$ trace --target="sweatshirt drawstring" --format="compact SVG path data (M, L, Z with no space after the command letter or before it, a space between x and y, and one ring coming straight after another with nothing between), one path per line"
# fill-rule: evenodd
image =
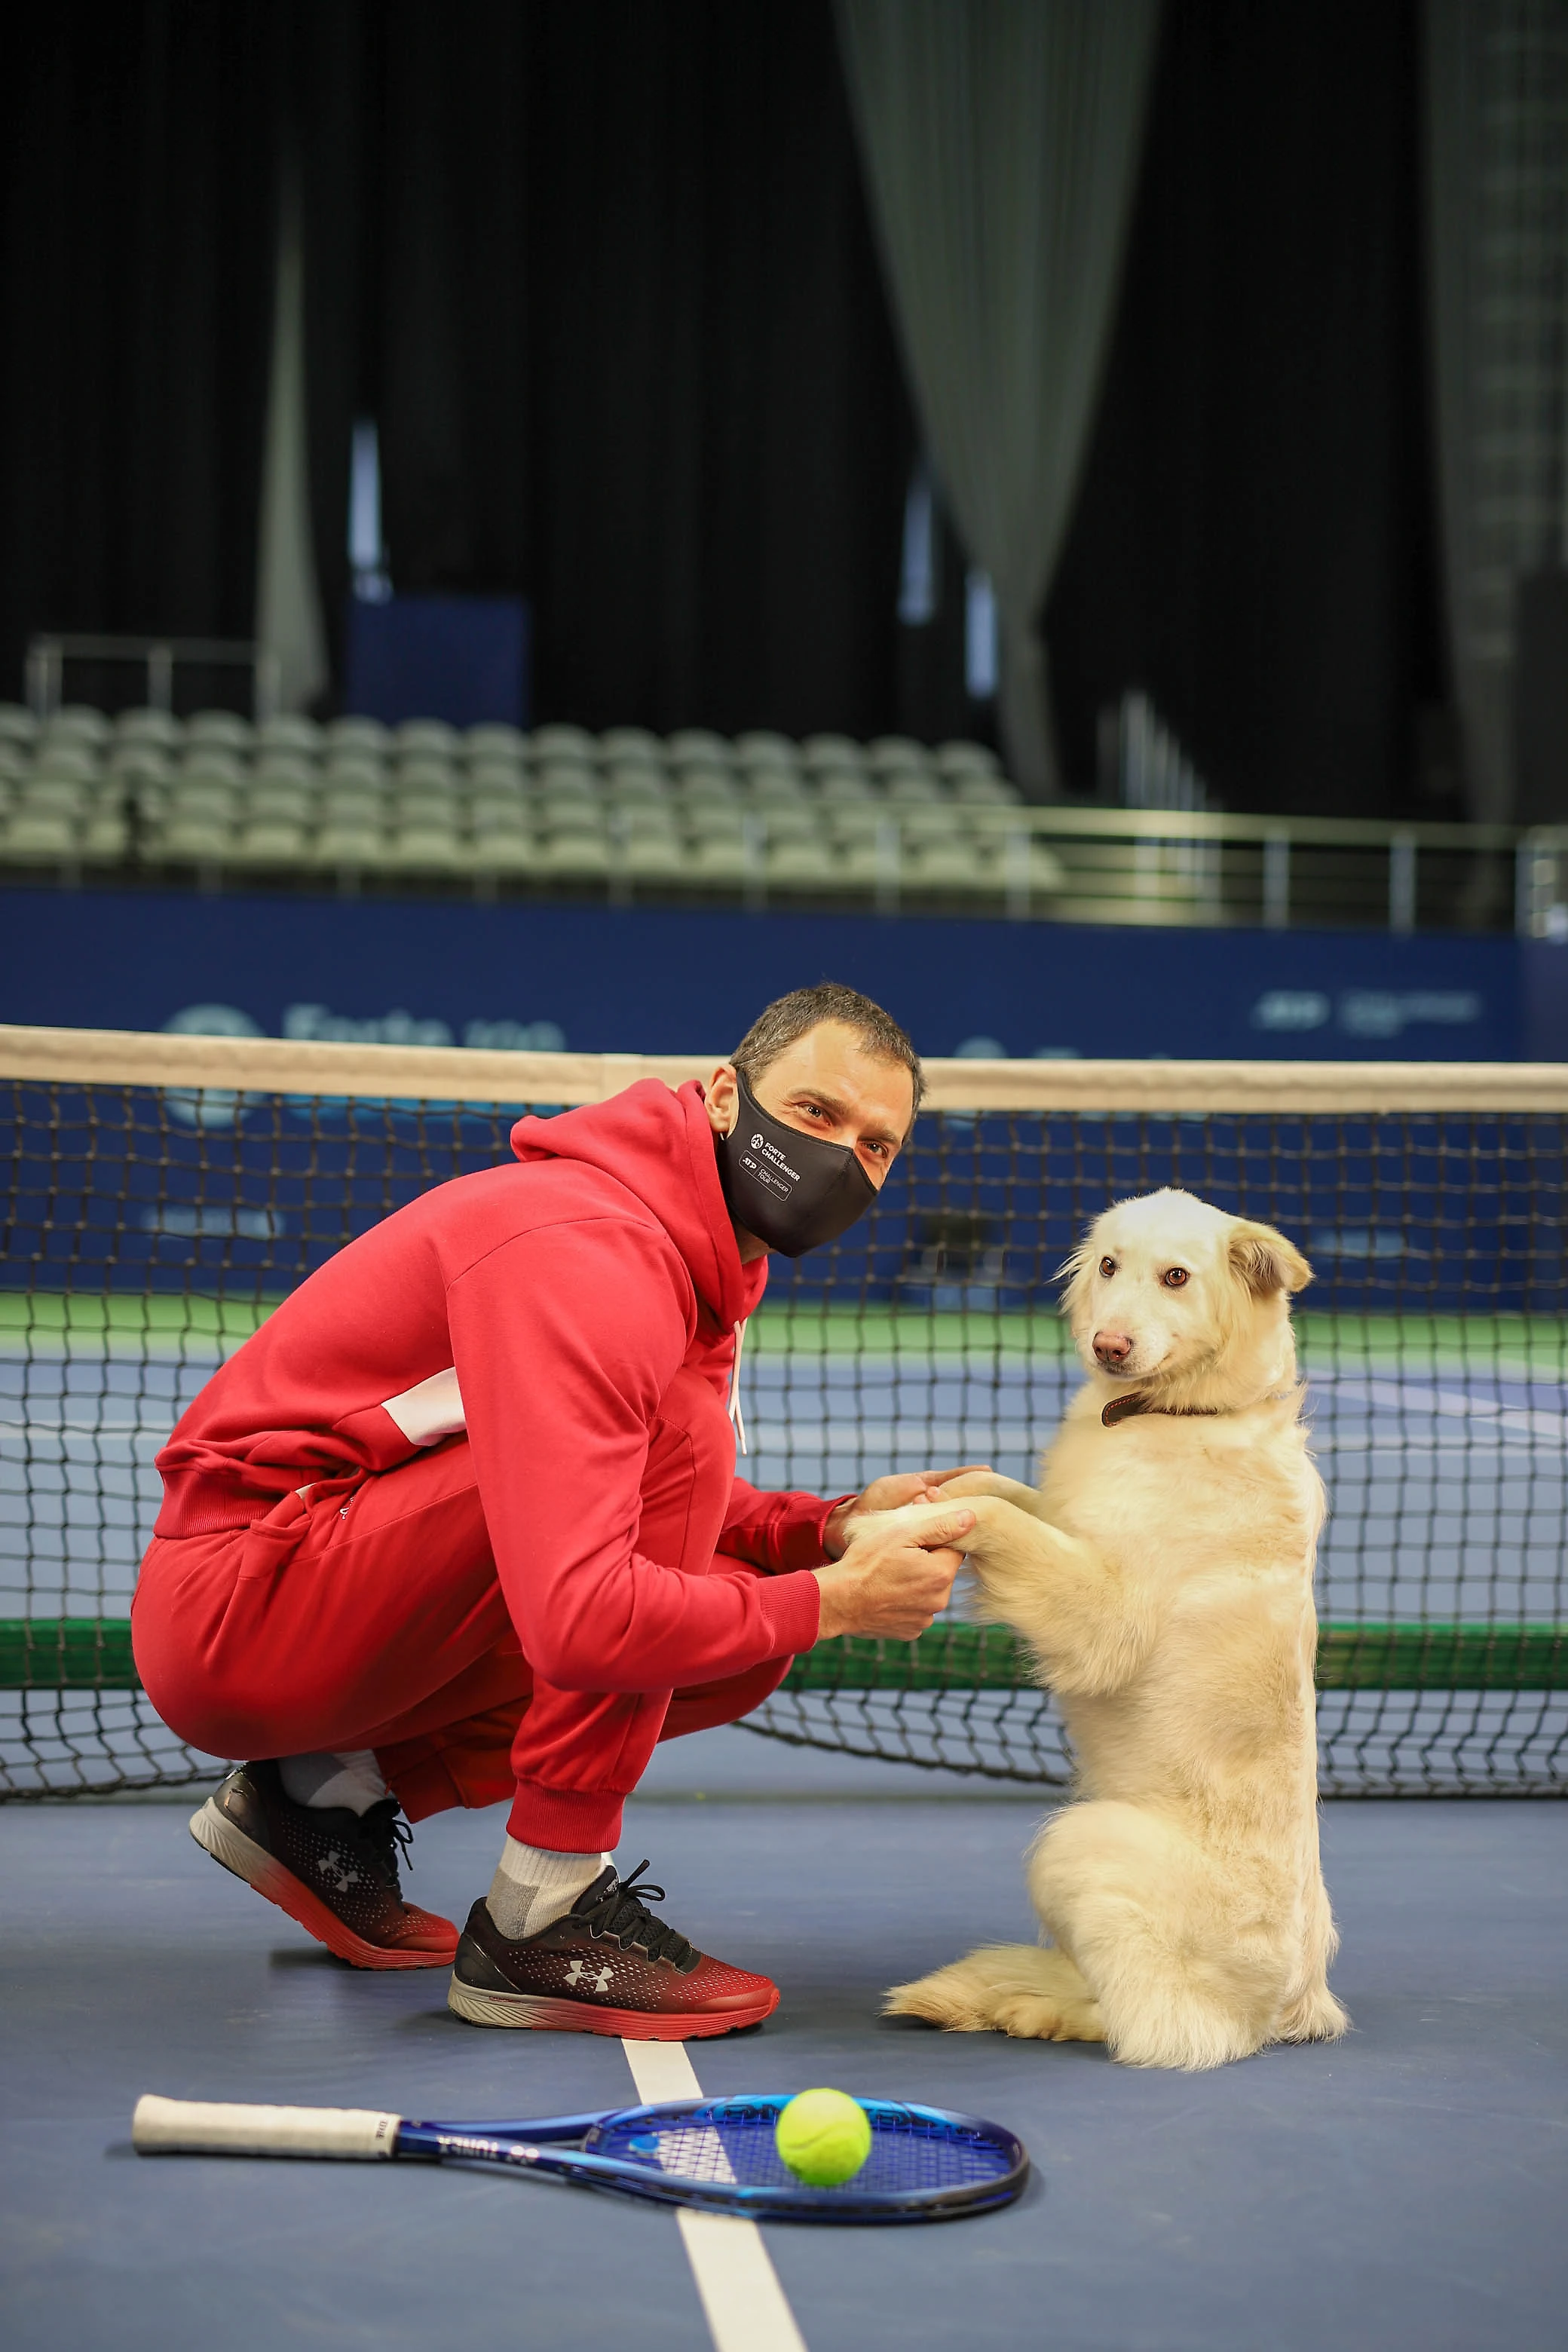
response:
M746 1328L745 1319L736 1320L733 1327L735 1344L727 1411L734 1430L739 1453L743 1456L749 1452L741 1398L741 1370Z

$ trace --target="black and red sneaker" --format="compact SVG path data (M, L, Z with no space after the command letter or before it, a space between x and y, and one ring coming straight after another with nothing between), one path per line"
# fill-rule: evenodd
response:
M455 1924L406 1904L402 1899L397 1861L411 1834L394 1797L384 1798L359 1816L348 1808L312 1809L288 1797L275 1759L237 1766L190 1821L191 1833L210 1854L279 1907L339 1958L370 1970L442 1967L451 1963L459 1943Z
M678 2041L715 2036L759 2023L776 2009L780 1992L771 1980L707 1957L648 1910L646 1898L662 1903L665 1890L641 1879L646 1861L624 1882L608 1866L565 1915L532 1937L510 1940L499 1932L482 1898L474 1905L458 1945L447 2001L456 2014L475 2024L584 2032L642 2041Z

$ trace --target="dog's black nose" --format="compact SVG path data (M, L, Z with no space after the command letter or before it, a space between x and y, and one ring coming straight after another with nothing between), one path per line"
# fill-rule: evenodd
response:
M1133 1341L1131 1336L1116 1332L1100 1331L1094 1334L1092 1343L1093 1350L1098 1361L1106 1368L1118 1368L1125 1362L1132 1351Z

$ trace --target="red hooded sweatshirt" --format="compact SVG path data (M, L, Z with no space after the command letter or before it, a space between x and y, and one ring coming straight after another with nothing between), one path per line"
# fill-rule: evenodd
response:
M249 1525L302 1485L342 1493L466 1429L498 1572L525 1654L536 1674L562 1690L643 1692L702 1684L810 1647L817 1635L824 1527L833 1503L806 1494L762 1494L733 1475L734 1445L725 1402L741 1325L765 1289L766 1260L743 1267L725 1203L700 1087L647 1080L604 1104L517 1122L510 1139L518 1161L439 1185L349 1244L289 1296L200 1392L157 1459L166 1493L154 1532L174 1538ZM637 1550L643 1470L662 1401L679 1381L698 1487L731 1482L715 1549L769 1572L683 1573Z

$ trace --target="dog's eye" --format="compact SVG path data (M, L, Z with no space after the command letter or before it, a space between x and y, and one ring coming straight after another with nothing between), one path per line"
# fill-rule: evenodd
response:
M1163 1286L1174 1289L1178 1289L1185 1286L1189 1279L1188 1270L1179 1266L1173 1266L1167 1270L1163 1276Z
M1116 1262L1113 1257L1108 1255L1100 1260L1099 1272L1101 1276L1108 1279L1114 1276L1116 1269Z

